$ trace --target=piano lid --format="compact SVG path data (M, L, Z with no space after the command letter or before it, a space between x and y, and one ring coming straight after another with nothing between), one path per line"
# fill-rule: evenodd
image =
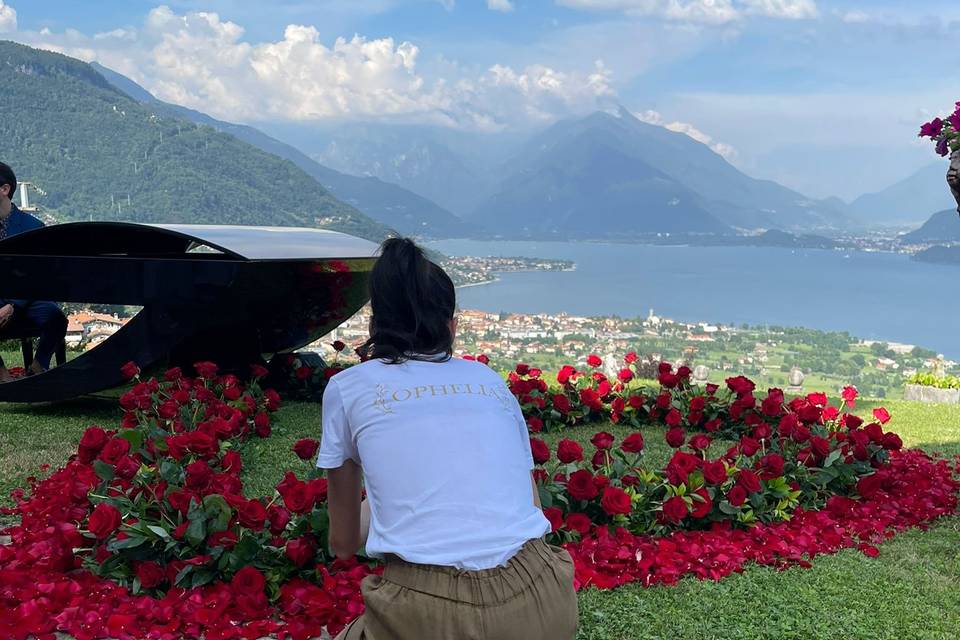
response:
M293 227L268 227L224 225L146 224L122 222L75 222L48 226L13 236L0 242L0 255L71 256L113 256L171 258L200 255L213 260L301 260L374 257L379 247L374 243L351 235L328 230Z

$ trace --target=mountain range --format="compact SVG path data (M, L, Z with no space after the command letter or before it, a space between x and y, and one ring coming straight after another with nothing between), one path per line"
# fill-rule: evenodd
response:
M556 237L598 237L620 233L627 236L669 232L732 233L734 229L830 230L854 225L840 200L813 200L773 182L748 177L706 146L681 133L642 122L624 108L556 123L528 138L499 135L494 145L482 137L440 132L422 127L355 125L345 133L288 124L270 129L287 140L296 139L304 152L341 171L377 176L426 195L497 236L512 237L546 233Z
M960 242L960 221L955 207L935 214L918 229L900 236L901 243L908 244L939 244Z
M11 82L0 98L0 108L17 116L0 122L0 148L25 177L32 177L50 194L41 202L66 220L87 218L323 225L378 239L391 230L422 237L473 237L581 239L640 239L658 234L723 235L766 229L827 234L860 226L859 218L875 221L909 209L943 208L942 167L936 165L880 193L862 197L849 208L839 199L814 200L772 181L751 178L690 136L643 122L623 107L562 121L527 136L512 133L484 134L415 125L311 123L263 124L265 130L218 120L200 112L160 101L131 80L106 68L11 43L0 43L0 68L6 68ZM917 189L929 195L929 201L916 199Z
M37 50L11 42L0 42L0 70L5 81L0 96L0 157L13 166L21 180L31 180L46 192L38 201L60 220L124 220L144 222L240 224L323 227L378 241L392 230L331 195L321 184L291 162L251 146L233 136L140 103L114 87L92 66L59 54Z
M373 177L361 177L345 174L324 166L293 147L280 141L253 127L221 121L195 110L161 101L132 80L94 62L93 67L116 88L154 110L184 118L229 134L261 150L290 161L319 182L335 196L377 220L407 235L442 237L459 237L476 234L476 228L428 199L401 187Z
M946 161L927 165L911 175L878 192L860 196L850 206L850 211L869 224L880 226L913 226L927 219L931 213L956 206L945 182L947 167Z

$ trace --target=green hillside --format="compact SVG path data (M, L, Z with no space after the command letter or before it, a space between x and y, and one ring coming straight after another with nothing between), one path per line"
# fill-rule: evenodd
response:
M232 136L169 114L160 115L116 90L91 66L71 58L9 42L0 42L0 72L5 82L0 97L0 159L14 167L19 179L36 183L47 195L32 199L59 220L119 220L143 222L238 224L319 227L334 229L375 240L382 239L390 230L332 196L326 189L292 163L262 151Z

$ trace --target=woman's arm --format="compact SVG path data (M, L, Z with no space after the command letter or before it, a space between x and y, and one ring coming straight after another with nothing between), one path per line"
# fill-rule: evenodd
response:
M348 458L341 467L328 470L328 496L329 542L331 552L338 558L345 560L353 557L364 544L369 520L369 509L361 506L361 467ZM362 517L366 511L366 518Z

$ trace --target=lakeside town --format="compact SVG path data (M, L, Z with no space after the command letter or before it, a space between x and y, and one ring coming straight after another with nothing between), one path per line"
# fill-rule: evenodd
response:
M522 362L549 370L569 363L583 367L590 353L602 356L606 373L615 375L623 355L632 351L651 361L666 361L698 368L703 381L721 382L730 375L749 375L763 385L783 387L802 385L832 389L854 383L868 396L901 398L905 381L919 373L957 374L960 364L919 345L863 340L844 332L830 332L794 327L730 325L701 322L687 322L663 317L650 310L646 317L630 318L484 312L465 309L458 314L457 356L486 354L498 370ZM130 313L113 314L82 309L69 312L66 345L73 352L90 350L123 327L130 318ZM331 345L337 339L354 348L366 339L371 311L367 305L336 330L302 349L320 354L324 359L352 359L356 356L335 353Z
M955 372L959 364L921 346L891 342L861 340L844 332L829 332L791 327L732 325L684 322L659 316L652 309L644 318L587 317L564 314L513 314L466 310L458 315L457 356L486 354L497 369L523 362L549 370L570 363L584 367L590 353L602 356L607 374L616 374L622 355L632 351L650 360L697 366L704 381L721 382L730 375L749 375L764 385L839 388L850 383L860 386L865 394L877 397L902 397L904 382L918 373L946 374ZM366 340L370 309L366 307L336 330L334 334L308 346L326 358L345 357L334 353L330 343L338 339L354 347Z

